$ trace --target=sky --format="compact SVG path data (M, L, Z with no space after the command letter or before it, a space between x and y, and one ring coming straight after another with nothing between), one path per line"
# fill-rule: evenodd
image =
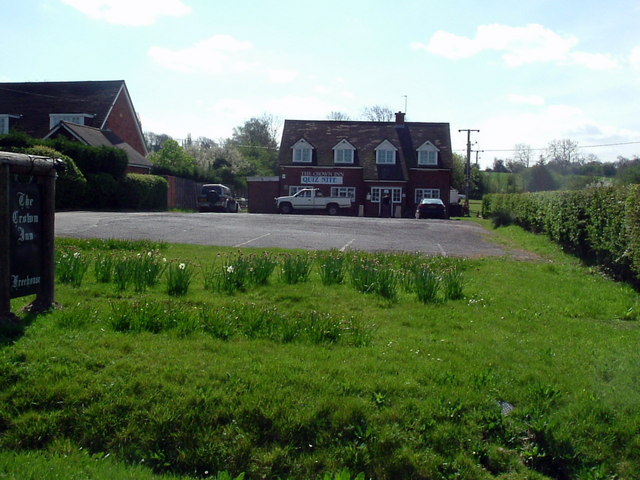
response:
M450 123L453 150L465 154L467 134L458 130L473 129L471 140L481 166L490 166L495 158L509 159L517 143L531 146L537 159L552 140L569 139L578 142L584 155L593 154L603 161L615 161L618 156L640 155L640 0L526 0L514 1L349 0L230 0L1 0L0 26L5 40L0 59L0 82L124 80L144 130L181 139L190 136L223 139L252 117L270 114L280 126L287 119L324 120L333 110L345 113L353 120L363 120L363 108L378 105L405 112L407 121Z

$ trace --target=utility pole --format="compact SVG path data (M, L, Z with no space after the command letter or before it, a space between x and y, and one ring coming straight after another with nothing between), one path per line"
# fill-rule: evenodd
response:
M481 130L475 129L459 129L458 132L462 132L467 131L467 148L466 171L466 175L465 202L469 202L470 187L471 165L470 167L471 155L471 132L478 132Z

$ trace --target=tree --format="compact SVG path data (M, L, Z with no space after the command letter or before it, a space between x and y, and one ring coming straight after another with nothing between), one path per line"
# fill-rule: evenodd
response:
M581 163L582 161L579 155L579 151L578 142L568 139L564 139L560 140L554 140L548 144L547 155L550 164L556 165L565 171L572 163Z
M277 172L278 142L276 137L278 129L274 117L265 113L261 117L254 117L247 121L244 125L234 128L232 137L228 141L229 145L235 147L243 158L253 168L247 169L247 175L261 175L266 176L273 175Z
M351 119L350 118L346 113L337 111L332 111L327 117L328 120L341 121L348 121Z
M169 139L164 142L159 150L150 154L148 158L155 166L177 175L193 176L196 163L194 158L190 155L174 139Z
M504 160L496 158L494 158L493 166L492 170L493 172L506 173L509 171L505 165L505 164Z
M453 163L451 183L453 188L459 191L457 192L463 193L465 192L466 184L466 157L457 153L453 153Z
M533 157L532 149L530 145L522 143L515 145L514 161L518 162L524 165L525 168L529 168L532 161Z
M170 135L164 134L157 134L153 132L148 131L143 133L147 147L150 152L157 152L161 147L165 141L171 139Z
M542 191L555 190L558 186L546 165L537 164L526 171L525 179L526 189L531 192Z
M392 121L394 117L394 113L388 106L375 105L370 107L366 107L363 111L363 116L366 120L376 122L388 122Z

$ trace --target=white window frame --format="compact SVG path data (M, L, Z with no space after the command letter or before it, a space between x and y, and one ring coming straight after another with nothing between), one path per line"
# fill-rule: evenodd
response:
M375 148L376 154L376 164L383 165L387 165L396 164L396 153L398 149L390 142L386 140L379 145Z
M294 195L299 191L306 188L310 188L307 186L289 186L289 196L293 196Z
M350 198L355 201L356 195L356 187L331 187L331 191L330 197L343 197Z
M439 149L429 141L428 141L423 144L417 149L418 157L418 166L438 166L438 155Z
M55 114L49 114L50 121L49 128L51 130L61 122L63 121L67 122L81 125L85 125L85 119L95 117L95 115L83 113L65 114Z
M390 192L392 196L392 203L397 204L401 203L402 197L402 187L371 187L371 203L380 203L382 197L386 191Z
M333 147L334 153L334 164L354 164L354 153L356 149L351 143L344 139L337 144Z
M415 204L419 203L424 198L440 198L440 189L424 188L415 188Z
M313 148L309 142L302 138L292 146L292 161L295 163L312 163L313 155Z
M8 134L10 130L10 119L19 119L21 115L4 114L0 114L0 134Z

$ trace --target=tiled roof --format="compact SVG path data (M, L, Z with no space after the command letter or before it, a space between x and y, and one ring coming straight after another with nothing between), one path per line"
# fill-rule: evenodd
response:
M93 118L85 118L85 125L102 129L112 106L124 84L123 79L114 81L42 82L12 83L0 83L0 114L21 115L21 118L11 122L12 128L25 132L34 137L43 138L49 131L49 114L53 113L64 114L76 113L93 115Z
M62 121L47 135L47 138L54 138L59 135L71 136L87 145L98 147L101 146L115 147L124 150L127 155L129 166L152 167L152 163L120 138L120 137L111 131L107 130L101 130L97 128L85 126Z
M279 155L279 165L305 165L292 162L292 146L298 141L303 138L315 147L311 165L316 166L335 166L333 148L340 140L346 139L356 148L353 166L362 167L364 180L408 180L408 169L418 167L416 150L428 140L439 149L438 165L434 167L420 167L425 169L432 168L450 169L452 165L450 131L448 123L405 122L324 121L302 120L285 120ZM376 165L375 148L386 139L398 149L396 156L396 165Z

